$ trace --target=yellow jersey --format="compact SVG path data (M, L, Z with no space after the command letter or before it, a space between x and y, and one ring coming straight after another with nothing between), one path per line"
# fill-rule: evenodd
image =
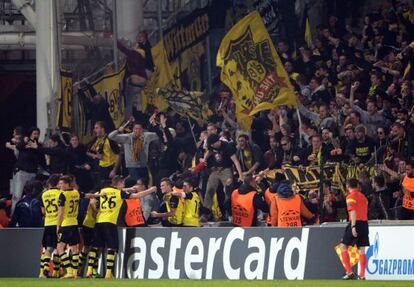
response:
M117 224L118 218L123 202L123 200L129 198L130 194L122 191L118 189L111 187L107 187L100 190L101 196L99 200L99 210L96 219L96 223L108 223Z
M79 204L81 196L80 192L77 190L65 190L67 191L62 191L59 197L59 206L64 208L64 211L63 220L61 224L62 227L71 226L77 226L78 224L78 218Z
M171 217L168 217L168 222L174 225L180 225L183 223L184 207L184 199L176 197L178 200L176 205L174 201L175 200L171 201L173 198L171 194L167 194L164 196L164 200L166 205L167 212L170 212L172 209L176 208L175 215Z
M198 194L196 191L192 191L190 197L186 197L185 200L184 211L183 222L183 226L194 227L199 227L200 225L199 215L200 199Z
M107 167L111 166L115 164L117 159L117 155L112 151L111 145L108 138L104 137L105 138L97 138L90 150L94 152L98 153L102 155L102 157L99 161L99 166L102 167Z
M44 226L56 226L57 224L58 212L58 203L59 197L62 191L56 188L53 188L48 190L44 191L41 197L42 201L42 206L44 207L45 213Z
M86 214L84 219L82 225L89 228L94 228L96 221L96 216L94 215L94 211L90 204L88 204L88 206Z

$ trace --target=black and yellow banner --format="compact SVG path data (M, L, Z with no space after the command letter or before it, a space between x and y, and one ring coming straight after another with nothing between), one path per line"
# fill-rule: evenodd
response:
M147 110L149 105L156 107L160 111L165 111L169 106L178 112L181 116L187 116L197 120L201 120L205 121L211 113L207 106L207 103L203 103L201 98L202 92L201 75L200 60L205 52L202 42L182 52L176 60L170 63L165 48L164 42L160 41L151 50L153 55L155 68L154 72L141 93L143 105L143 110Z
M207 35L210 29L209 14L208 7L201 9L197 9L187 16L179 20L175 25L163 32L163 40L168 59L171 62L175 60L183 51L193 46L203 40Z
M202 94L201 92L193 92L175 88L171 86L167 88L157 90L157 94L160 98L165 99L169 106L179 114L183 116L187 116L197 120L205 121L213 114L209 108L207 103L203 103L201 98Z
M119 72L108 74L100 77L88 84L78 90L79 100L79 136L82 143L89 143L93 137L93 128L91 120L91 108L93 110L92 99L95 94L101 95L109 105L108 110L115 127L119 127L124 120L125 114L124 115L125 105L124 98L121 92L123 79L125 75L126 66L123 66Z
M321 174L321 170L319 166L297 167L299 166L285 166L281 169L270 170L267 174L268 179L274 179L277 174L284 174L289 181L297 183L300 193L306 193L312 190L317 191L319 190ZM327 164L323 167L323 179L331 181L331 187L333 191L344 192L346 179L353 177L358 178L361 173L365 173L369 177L373 177L377 171L375 166L365 166L349 165L341 163L333 163Z
M58 95L57 119L57 126L61 129L71 129L72 125L72 94L73 86L72 73L68 71L63 71L63 69L60 73L60 91Z
M160 111L166 110L168 106L166 100L158 96L157 89L160 88L164 88L175 84L175 82L172 69L169 63L164 46L163 41L159 41L151 50L153 56L155 69L150 78L147 82L146 85L141 93L142 98L143 110L147 110L148 106L151 105L155 107Z
M119 127L124 120L125 102L122 96L121 91L122 82L125 76L126 66L123 66L119 72L113 73L99 78L91 83L94 89L99 95L103 96L109 105L109 112L114 123L115 127Z
M217 57L217 66L221 67L221 81L225 83L232 91L236 104L236 114L238 122L244 130L249 130L252 122L252 115L263 110L271 109L280 105L295 106L297 105L294 91L287 74L273 45L272 41L259 13L255 11L246 16L235 25L231 29L222 40Z

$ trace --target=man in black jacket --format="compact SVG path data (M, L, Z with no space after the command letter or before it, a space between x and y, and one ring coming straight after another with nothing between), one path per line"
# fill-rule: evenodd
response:
M12 208L11 213L13 214L17 202L21 199L24 187L27 182L35 178L40 165L43 166L45 165L45 159L43 155L36 149L33 147L38 147L42 145L39 143L40 129L34 127L29 130L29 137L25 137L22 141L17 144L16 147L19 152L19 156L15 165L15 173L13 177L12 190Z

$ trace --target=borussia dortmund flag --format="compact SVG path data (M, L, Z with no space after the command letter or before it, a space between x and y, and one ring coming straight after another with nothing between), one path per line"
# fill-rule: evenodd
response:
M276 51L269 35L258 12L254 11L238 22L228 33L223 39L220 46L217 57L217 66L221 67L221 79L231 90L235 99L236 105L236 114L238 122L243 130L249 130L252 122L252 115L263 110L270 109L280 105L297 106L296 98L287 74Z
M172 85L167 88L161 89L157 89L156 94L163 99L167 101L169 106L179 114L181 115L190 117L196 120L206 121L212 114L211 110L208 107L208 103L203 103L201 98L202 92L194 92L183 90L178 89Z
M58 97L57 125L59 128L66 129L70 129L72 120L72 73L67 71L60 71L60 91Z
M349 245L348 250L350 261L351 267L355 266L359 261L359 256L358 249L356 245L352 246L350 246ZM343 261L341 251L339 243L336 247L335 245L335 250L339 259L344 267L345 267L345 265Z
M167 109L168 105L167 101L161 97L156 92L158 88L163 88L173 83L174 79L170 64L169 64L163 41L159 41L151 50L153 56L155 68L154 72L151 76L141 94L143 102L143 110L145 111L149 105L155 106L159 111L163 111Z

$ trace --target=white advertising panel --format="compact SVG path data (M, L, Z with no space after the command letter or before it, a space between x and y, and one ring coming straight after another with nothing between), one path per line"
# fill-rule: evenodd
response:
M414 280L414 249L413 245L414 241L414 226L381 226L377 227L370 227L369 230L370 245L366 250L367 260L366 275L366 279L377 280Z

